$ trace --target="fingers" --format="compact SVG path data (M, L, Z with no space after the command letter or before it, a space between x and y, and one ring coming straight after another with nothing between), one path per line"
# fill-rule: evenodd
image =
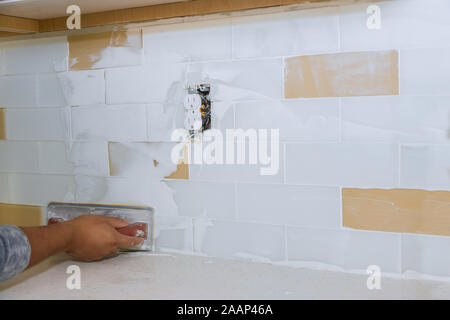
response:
M119 248L128 248L140 245L144 241L142 238L127 236L123 235L118 232L117 233L117 244Z
M112 227L117 228L121 228L129 225L129 222L125 219L123 219L115 217L105 216L99 216L97 217L101 217L102 220L110 224Z

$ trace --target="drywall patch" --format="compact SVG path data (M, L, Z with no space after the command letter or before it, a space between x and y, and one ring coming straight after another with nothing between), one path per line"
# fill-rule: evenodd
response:
M389 51L367 52L356 52L313 55L293 57L285 59L284 79L285 81L284 88L285 98L298 98L357 96L397 95L399 91L398 78L398 55L397 51L391 50Z
M431 191L416 189L367 189L345 188L342 190L343 210L343 225L350 228L391 232L414 233L450 236L450 191Z
M42 225L42 207L38 206L21 205L7 204L0 203L0 225L10 224L20 226L37 226Z
M0 109L0 140L6 140L6 128L5 113L5 109L1 108Z
M142 37L140 28L135 30L117 30L109 32L95 33L68 36L69 54L69 66L70 70L83 70L88 69L130 65L139 64L142 58L141 52L142 48Z

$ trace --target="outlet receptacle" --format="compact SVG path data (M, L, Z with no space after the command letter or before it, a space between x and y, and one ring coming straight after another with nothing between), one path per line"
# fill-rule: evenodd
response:
M206 84L196 85L197 86L187 88L187 94L184 99L185 117L184 126L185 124L185 129L189 131L191 138L206 130L210 129L211 125L211 103L209 95L210 91L210 85Z

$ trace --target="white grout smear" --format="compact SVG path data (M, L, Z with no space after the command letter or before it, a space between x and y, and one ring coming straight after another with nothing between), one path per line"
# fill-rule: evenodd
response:
M119 143L109 143L109 149L112 174L119 176L139 176L144 175L151 181L160 181L165 177L177 170L177 163L171 162L171 152L176 143L132 143L123 142Z
M202 217L200 218L195 218L193 221L193 246L194 252L201 252L203 243L208 227L210 227L214 225L211 219L210 219L206 217Z
M69 67L69 68L73 67L75 65L79 62L78 58L73 58L70 60Z
M124 66L136 64L139 64L141 60L141 49L134 48L130 47L107 47L101 51L100 56L91 56L91 61L97 61L91 67L95 69L100 68L104 68L112 66Z
M271 260L268 258L252 254L244 252L239 252L234 254L235 257L241 259L247 260L252 262L267 263L271 263Z
M105 138L101 141L66 142L66 157L71 166L74 177L75 195L70 196L79 202L137 205L152 206L155 210L154 238L157 244L160 233L168 232L171 236L174 232L180 235L179 243L167 243L170 247L180 252L192 252L192 223L191 219L179 216L178 207L174 199L173 191L163 180L177 169L177 163L171 162L171 153L174 143L155 143L147 142L141 143L131 142L109 143ZM103 77L98 77L98 71L89 71L60 72L58 79L65 95L66 103L71 106L82 105L84 101L96 99L95 94L86 98L83 94L89 87L89 80L94 81ZM102 53L102 58L93 66L98 67L117 61L118 57L124 54L133 54L133 48L106 48ZM172 88L177 92L176 97L181 99L183 90L180 82L174 81L177 85ZM110 175L110 167L107 160L115 170L113 178ZM169 103L169 106L175 108L176 104Z

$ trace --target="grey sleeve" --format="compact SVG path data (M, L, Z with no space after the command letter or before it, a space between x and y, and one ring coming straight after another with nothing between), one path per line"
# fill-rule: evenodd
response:
M24 270L28 266L31 254L31 249L26 235L20 228L10 225L0 226L0 282L8 280L12 278Z

